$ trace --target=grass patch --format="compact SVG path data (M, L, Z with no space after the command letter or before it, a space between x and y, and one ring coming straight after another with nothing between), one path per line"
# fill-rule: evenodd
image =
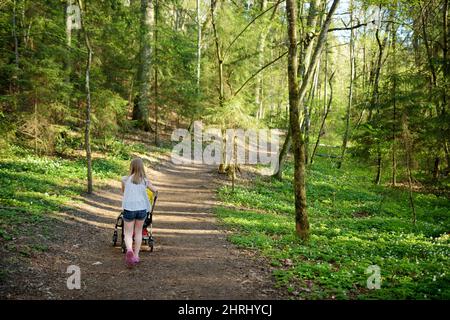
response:
M53 157L40 157L15 153L0 157L0 183L2 187L0 193L0 238L9 241L20 233L25 228L42 223L48 218L48 213L63 210L66 202L86 191L86 165L84 159L65 159ZM125 160L109 156L110 157L93 159L92 165L94 178L96 183L109 178L116 178L126 173L128 164ZM34 249L41 251L38 247Z
M218 207L216 212L221 221L233 231L230 240L239 246L257 249L272 262L277 283L299 298L316 299L450 299L450 201L446 196L414 192L418 221L415 227L412 223L407 190L373 185L368 178L371 174L368 169L355 163L348 163L344 169L333 168L328 160L318 159L312 168L308 169L307 181L308 211L311 227L311 236L308 243L301 243L294 233L294 201L292 187L293 167L289 163L284 172L283 182L265 177L259 177L249 185L243 184L237 186L234 193L226 186L219 189L219 197L224 203L239 208L233 209ZM378 265L381 270L381 290L367 290L367 278L371 275L364 273L370 265Z

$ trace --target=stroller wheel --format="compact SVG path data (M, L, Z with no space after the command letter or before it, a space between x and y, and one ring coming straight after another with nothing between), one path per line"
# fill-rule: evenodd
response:
M153 238L149 238L148 243L149 249L150 247L150 252L153 252L154 246L154 242Z
M121 249L122 253L125 253L126 250L123 246Z
M114 231L114 233L112 239L113 246L116 246L118 238L117 231Z

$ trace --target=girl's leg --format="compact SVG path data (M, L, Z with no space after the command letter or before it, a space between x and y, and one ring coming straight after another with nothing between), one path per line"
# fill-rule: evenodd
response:
M139 256L139 252L141 247L142 239L142 232L144 221L145 220L135 220L134 228L135 236L135 247L134 254L137 259Z
M132 251L132 247L133 239L132 240L134 226L136 220L134 220L129 222L125 221L124 222L124 239L127 251Z

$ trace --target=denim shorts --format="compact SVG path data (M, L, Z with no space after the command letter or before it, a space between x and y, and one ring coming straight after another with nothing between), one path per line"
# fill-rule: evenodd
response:
M129 211L124 209L123 212L123 219L128 222L130 222L136 219L137 220L144 220L147 216L147 211L145 210Z

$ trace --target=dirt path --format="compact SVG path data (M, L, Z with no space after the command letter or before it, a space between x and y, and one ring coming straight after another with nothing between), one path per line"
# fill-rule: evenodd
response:
M113 248L111 242L113 227L121 206L120 183L112 181L104 189L96 191L94 195L83 198L82 203L75 204L76 211L60 214L65 225L61 231L64 235L60 241L50 248L46 261L34 266L42 271L33 282L27 282L30 287L28 298L63 299L275 299L282 298L279 290L275 290L268 264L248 251L239 250L226 240L226 231L220 229L212 212L215 201L215 168L195 165L184 166L174 165L169 161L165 161L157 170L146 169L150 178L160 191L154 217L155 250L151 253L147 251L142 252L140 265L131 270L127 269L124 264L124 257L119 248ZM66 270L68 265L78 265L81 269L81 290L67 290L66 285Z

